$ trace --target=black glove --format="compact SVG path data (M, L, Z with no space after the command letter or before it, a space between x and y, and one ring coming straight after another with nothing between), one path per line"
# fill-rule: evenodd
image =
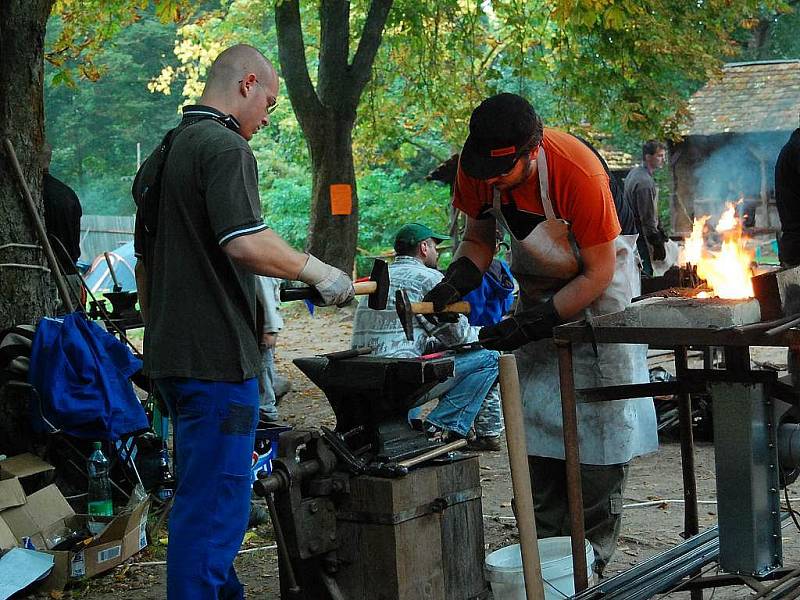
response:
M422 302L433 302L434 312L440 312L447 305L460 300L462 296L481 285L483 275L476 265L467 257L461 257L451 263L445 274L444 279L430 290L423 298ZM435 315L425 315L428 320L433 323L437 323Z
M655 261L663 261L666 257L666 251L665 244L666 240L664 236L658 232L647 237L647 240L651 247L651 258Z
M554 306L552 298L547 302L532 309L522 311L494 325L482 328L479 334L479 341L487 349L502 351L511 351L529 342L552 337L554 327L560 324L562 320Z

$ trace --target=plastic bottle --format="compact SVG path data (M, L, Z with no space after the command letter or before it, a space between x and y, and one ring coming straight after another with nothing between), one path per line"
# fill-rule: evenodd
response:
M93 452L89 458L87 465L87 472L89 477L88 498L88 529L94 535L100 533L107 523L113 516L113 505L111 487L108 475L109 463L101 451L101 442L95 442Z
M159 484L157 494L160 500L165 501L169 500L173 495L175 482L169 467L169 454L165 443L159 454Z

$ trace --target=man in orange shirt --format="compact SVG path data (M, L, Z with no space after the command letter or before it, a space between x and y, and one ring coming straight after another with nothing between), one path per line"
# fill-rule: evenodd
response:
M512 272L521 285L517 313L496 325L484 328L480 336L487 348L516 352L521 380L529 460L534 489L537 530L540 538L569 534L557 353L552 340L552 327L567 321L620 311L639 293L639 271L635 258L635 224L629 207L611 192L609 175L601 158L586 143L564 132L545 127L528 101L514 94L499 94L484 101L471 115L469 136L462 150L454 190L453 204L468 215L465 235L443 280L424 297L438 308L459 298L478 285L492 257L496 222L510 231L512 242ZM601 573L614 551L621 521L622 494L630 459L657 449L656 420L651 398L578 405L580 451L586 534L596 554L595 570ZM573 352L577 388L648 382L645 346L600 344L596 355L590 345L576 345Z

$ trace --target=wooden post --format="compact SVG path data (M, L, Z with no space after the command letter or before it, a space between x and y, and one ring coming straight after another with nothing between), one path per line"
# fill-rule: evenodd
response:
M536 528L531 481L528 460L518 372L514 354L503 354L499 360L499 376L502 405L506 428L506 436L516 509L517 524L519 532L526 596L528 600L544 600L544 594Z

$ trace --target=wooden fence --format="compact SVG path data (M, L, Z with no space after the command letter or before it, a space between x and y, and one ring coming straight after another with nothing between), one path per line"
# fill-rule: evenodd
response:
M104 251L111 251L125 243L133 240L135 217L129 216L83 215L81 221L81 238L80 242L81 254L80 261L91 262L96 256Z

